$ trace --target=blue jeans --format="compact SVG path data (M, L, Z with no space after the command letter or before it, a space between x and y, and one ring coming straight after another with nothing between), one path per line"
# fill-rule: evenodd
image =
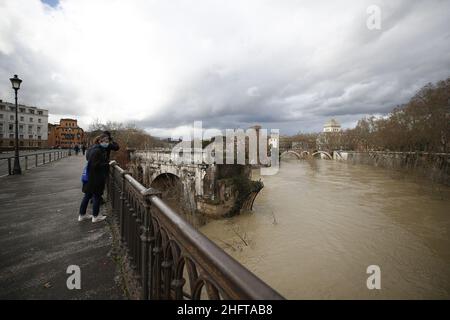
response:
M85 215L89 202L92 197L93 200L93 215L94 217L98 216L100 207L100 200L101 196L100 194L86 193L85 193L81 203L80 208L79 214L81 215Z

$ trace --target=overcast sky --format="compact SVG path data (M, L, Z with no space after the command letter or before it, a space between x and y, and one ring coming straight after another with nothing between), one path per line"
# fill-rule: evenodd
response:
M223 128L247 127L257 122L267 128L279 128L283 134L321 130L325 120L335 116L345 127L353 126L358 119L369 114L384 114L398 104L405 103L422 85L450 77L450 0L415 1L411 0L366 1L362 0L323 1L317 0L195 0L189 1L167 0L0 0L0 99L14 101L8 78L17 73L23 80L19 102L49 109L51 123L63 116L77 117L85 130L93 120L133 122L156 135L178 135L195 120L202 120L204 127ZM366 24L369 14L365 11L373 3L381 8L381 30L369 30Z

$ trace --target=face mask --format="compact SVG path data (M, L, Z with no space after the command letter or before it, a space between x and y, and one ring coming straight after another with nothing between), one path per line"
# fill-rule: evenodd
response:
M102 146L100 147L107 148L109 144L110 143L106 143L104 142L100 144Z

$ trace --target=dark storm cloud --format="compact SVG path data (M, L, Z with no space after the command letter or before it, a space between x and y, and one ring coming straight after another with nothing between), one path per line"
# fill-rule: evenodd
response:
M422 85L450 77L450 1L439 0L423 1L398 0L392 1L260 1L232 2L206 1L167 3L136 0L111 4L106 0L64 0L55 8L45 6L38 0L16 0L0 4L5 19L0 20L0 76L7 81L0 82L0 98L8 99L12 97L7 79L16 72L24 79L24 89L21 95L24 102L49 108L51 113L77 115L90 122L95 119L134 122L152 132L168 134L172 128L191 125L201 119L204 127L221 128L247 127L257 122L266 127L282 129L284 133L321 130L322 123L334 116L345 126L351 126L361 117L372 114L387 114L393 107L406 102ZM381 30L370 30L366 27L367 7L373 4L380 6L382 21ZM11 25L20 25L16 31Z
M337 47L331 47L334 51L326 65L308 69L308 61L294 60L293 56L280 53L272 58L272 63L246 66L233 74L224 77L202 76L192 82L178 95L157 114L141 122L143 126L154 127L164 123L170 127L190 124L196 120L202 120L206 125L220 128L241 127L254 123L259 123L264 125L277 123L292 133L301 130L319 130L328 117L336 117L349 124L368 114L386 114L399 104L405 103L420 87L431 81L436 81L450 76L450 44L448 40L450 32L450 6L448 2L440 1L421 3L417 1L393 1L380 3L384 19L381 31L371 31L364 27L367 16L363 15L354 21L344 42ZM256 86L255 95L249 97L247 89Z

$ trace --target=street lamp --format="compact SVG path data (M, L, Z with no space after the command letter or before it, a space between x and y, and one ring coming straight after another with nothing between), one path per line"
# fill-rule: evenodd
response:
M11 84L12 82L12 87L15 91L15 156L13 172L14 175L19 174L21 174L21 171L19 159L19 149L18 128L18 106L17 93L20 88L20 87L22 80L16 75L14 75L14 77L10 78Z

